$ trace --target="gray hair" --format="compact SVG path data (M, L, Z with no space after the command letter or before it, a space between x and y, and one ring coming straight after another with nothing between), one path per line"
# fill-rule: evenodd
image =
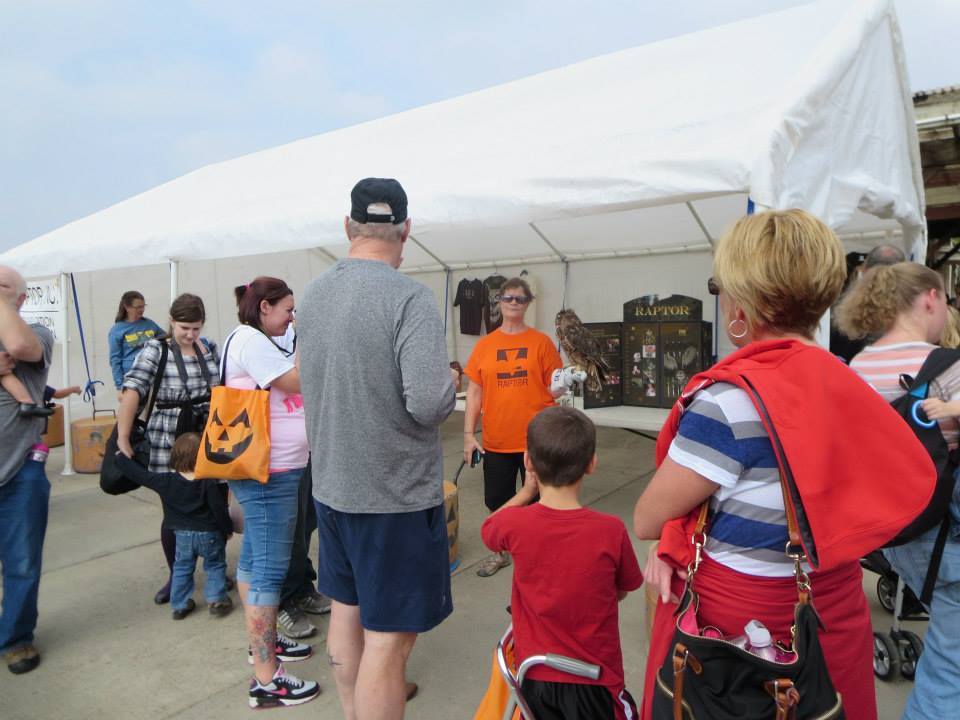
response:
M866 256L864 262L864 270L880 265L892 265L906 260L905 254L901 249L891 245L879 245L870 250Z
M347 233L350 240L353 241L362 238L382 241L387 242L399 242L402 238L405 227L405 221L397 224L383 223L361 223L352 219L348 219Z

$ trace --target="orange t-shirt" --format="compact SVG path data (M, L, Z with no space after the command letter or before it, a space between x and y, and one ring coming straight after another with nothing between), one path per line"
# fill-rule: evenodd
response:
M482 444L485 450L504 453L523 452L526 448L526 432L529 421L541 410L554 404L554 399L549 390L553 371L562 367L561 358L551 339L545 334L532 328L518 334L505 334L499 329L479 340L475 347L464 371L470 381L482 386Z

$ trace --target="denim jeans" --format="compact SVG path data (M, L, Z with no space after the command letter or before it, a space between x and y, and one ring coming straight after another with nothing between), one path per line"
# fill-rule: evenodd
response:
M908 699L902 716L904 720L928 720L932 718L956 717L960 706L960 609L960 526L954 523L945 547L931 604L929 625L924 640L924 650L917 665L914 687ZM885 555L895 570L919 597L923 585L939 526L906 545L883 550Z
M203 558L206 577L204 588L205 598L208 604L227 599L226 575L225 539L219 531L197 531L175 530L176 548L171 587L171 607L175 610L182 610L186 608L188 600L192 597L194 589L194 575L197 557Z
M289 567L281 591L280 608L286 608L295 601L306 596L314 589L317 578L317 574L309 555L311 537L317 527L317 518L312 493L312 475L309 463L301 476L299 491L298 508Z
M47 523L50 488L43 463L27 460L19 471L5 484L0 487L0 564L2 568L3 596L0 614L0 653L32 643L38 616L38 592L40 583L42 551Z
M270 474L267 485L253 480L229 481L230 490L242 507L244 515L244 530L240 555L237 566L237 582L250 585L245 603L254 606L279 607L281 591L290 561L298 509L298 497L303 468Z

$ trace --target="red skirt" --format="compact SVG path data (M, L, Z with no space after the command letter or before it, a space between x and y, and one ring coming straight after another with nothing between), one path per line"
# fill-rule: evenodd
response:
M862 571L858 563L851 563L830 571L811 574L813 603L825 627L818 635L834 687L841 694L847 720L877 720L877 711L872 662L873 642L870 613L862 587ZM769 629L774 639L789 640L798 595L794 578L768 578L745 575L705 557L696 575L695 585L700 599L698 621L701 627L708 625L716 627L727 636L740 635L746 623L755 618L762 621ZM668 653L675 628L674 603L664 605L661 600L657 606L646 670L642 714L642 720L650 720L656 674ZM682 594L683 583L675 577L674 593Z

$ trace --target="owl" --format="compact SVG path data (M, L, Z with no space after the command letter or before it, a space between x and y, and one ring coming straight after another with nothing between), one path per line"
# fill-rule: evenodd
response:
M586 387L593 392L599 392L606 378L606 374L610 369L602 357L599 342L583 324L575 312L571 309L563 309L556 316L556 333L562 348L570 361L587 374Z

